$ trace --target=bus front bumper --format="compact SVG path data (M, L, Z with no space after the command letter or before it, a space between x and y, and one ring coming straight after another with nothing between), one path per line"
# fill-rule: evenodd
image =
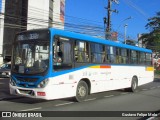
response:
M35 89L31 88L23 88L15 86L12 86L11 84L9 85L10 89L10 94L14 95L27 97L34 98L44 99L48 100L51 98L48 97L46 89L40 88L33 88Z

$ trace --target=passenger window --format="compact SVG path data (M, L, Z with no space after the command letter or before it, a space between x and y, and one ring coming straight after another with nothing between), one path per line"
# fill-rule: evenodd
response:
M89 62L89 46L87 42L81 41L75 41L74 50L74 58L76 62Z
M120 63L125 64L129 62L127 62L128 60L127 53L127 49L121 49L121 53L122 59L121 60L122 62Z
M146 54L146 65L152 65L152 58L151 54L147 53Z
M131 54L131 64L137 64L138 62L138 52L137 51L133 51L132 49Z
M116 48L112 46L108 46L106 47L107 55L107 59L109 62L110 63L116 63L116 58L115 60L116 56Z
M103 63L105 60L105 50L103 45L94 43L91 43L91 61L97 63Z
M140 58L139 62L141 63L139 64L145 65L145 53L140 52L140 57L138 58Z

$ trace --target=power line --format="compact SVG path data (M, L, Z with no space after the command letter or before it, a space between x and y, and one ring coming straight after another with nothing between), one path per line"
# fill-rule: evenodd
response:
M148 19L149 17L150 16L146 13L139 7L134 3L132 1L128 0L123 0L126 4L134 9L144 17L142 18Z
M102 25L100 28L100 26L96 27L98 26L86 25L82 25L70 23L65 23L65 26L68 27L68 30L80 33L87 34L94 36L102 36L100 37L104 36L104 33ZM5 14L5 16L9 17L11 19L17 19L21 20L22 19L26 20L27 19L23 17L19 17L11 15ZM10 25L5 24L5 27L12 28L26 28L26 26L19 25L18 27L17 26L15 27L13 23L12 26ZM34 21L38 21L44 23L49 23L49 21L48 20L44 20L32 18L28 18L28 19L32 19ZM60 25L64 25L60 23L62 22L55 21L50 23L53 23L51 24ZM118 32L118 38L124 38L122 34L123 33ZM35 24L31 23L27 23L30 25L37 26L42 26L43 28L43 25ZM17 25L16 23L15 25ZM83 33L82 31L83 29Z
M72 20L72 19L76 19L75 20L80 22L78 23L77 21L75 24L68 22L66 22L63 24L61 22L57 21L52 21L46 20L39 18L35 18L42 15L44 15L43 13L45 13L49 14L48 11L44 11L44 10L37 8L32 7L34 8L29 11L34 15L35 13L35 11L41 13L36 16L31 16L29 17L8 15L7 17L11 19L16 19L22 22L19 22L22 24L26 22L28 21L26 20L30 20L32 22L36 22L34 21L48 24L50 23L51 24L60 25L65 25L65 28L66 26L68 30L75 31L76 33L75 29L78 31L76 32L80 32L85 34L89 33L93 35L94 36L98 36L100 35L104 36L104 33L103 26L97 25L98 22L96 21L87 20L82 18L72 17L74 16L69 16L65 15L65 17L67 16L68 18ZM13 24L12 25L10 24L5 24L5 27L12 27L13 29L13 26L17 28L19 27L20 28L26 28L26 26L22 26L22 25L17 26ZM32 23L28 23L29 25L38 26L44 26L42 25ZM55 13L53 14L57 17L59 17L60 14L59 13ZM119 36L117 37L121 38L123 37L121 33L118 33ZM25 10L27 11L26 7ZM95 24L90 24L93 23ZM42 10L43 12L42 14ZM53 13L52 11L51 13ZM82 32L83 31L85 32ZM94 32L94 35L93 34Z

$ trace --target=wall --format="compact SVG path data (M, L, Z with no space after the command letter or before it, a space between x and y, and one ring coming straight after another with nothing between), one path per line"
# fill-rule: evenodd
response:
M60 29L64 29L64 14L65 1L63 0L29 0L28 3L28 14L27 29L34 29L45 28L52 27ZM61 14L62 12L63 14Z
M26 25L27 11L26 6L27 8L27 2L29 1L25 0L24 1L22 0L7 0L6 5L5 3L5 8L4 25L4 30L3 47L3 53L4 59L9 58L11 56L12 52L12 47L13 41L15 37L15 34L22 31L26 30Z
M28 0L28 15L27 26L27 30L32 29L44 28L48 27L49 11L49 0Z
M5 0L0 0L0 64L4 63L3 62L3 40L4 26L4 17L3 12L4 14L4 10L5 6L4 8L5 4Z

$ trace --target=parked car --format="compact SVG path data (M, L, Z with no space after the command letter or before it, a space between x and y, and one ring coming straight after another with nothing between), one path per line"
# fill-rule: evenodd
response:
M5 63L1 65L0 66L0 77L10 77L11 71L11 62L7 62L9 63Z

